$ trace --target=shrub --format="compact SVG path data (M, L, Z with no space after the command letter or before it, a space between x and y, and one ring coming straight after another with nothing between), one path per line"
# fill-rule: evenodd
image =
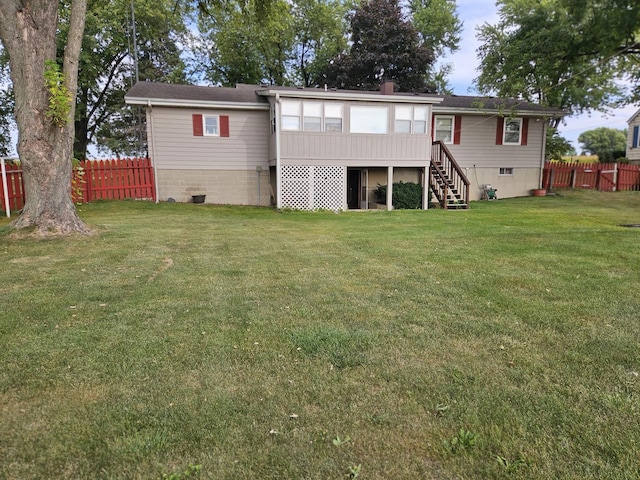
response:
M423 189L421 185L413 182L404 182L400 181L393 184L392 204L394 209L418 209L422 208L422 195ZM386 203L387 185L382 185L378 184L377 188L373 191L376 195L378 203ZM431 192L429 192L429 197L428 201L430 202L430 198Z

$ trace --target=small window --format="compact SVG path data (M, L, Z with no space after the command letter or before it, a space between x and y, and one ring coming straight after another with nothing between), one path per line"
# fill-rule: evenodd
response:
M402 134L410 134L412 129L411 130L412 122L412 106L395 106L395 133Z
M282 111L282 130L295 131L299 131L301 126L300 123L301 105L299 101L281 101Z
M325 132L342 132L342 127L343 123L342 116L342 104L326 103L324 106L324 112L325 116L324 118Z
M416 106L414 109L413 121L414 119L413 128L413 134L427 134L427 124L428 108L423 106Z
M441 141L446 144L450 144L453 143L454 135L454 130L455 124L453 116L435 116L435 123L434 130L435 136L434 141Z
M522 120L521 118L517 118L513 119L505 119L504 123L504 127L503 144L508 145L520 145L521 140Z
M388 134L388 107L364 106L351 106L350 111L350 133L380 134Z
M203 132L204 136L219 136L219 117L217 116L203 115Z
M514 168L512 167L500 167L499 170L499 175L504 176L512 176L514 173Z
M395 106L395 133L404 134L425 134L427 129L427 117L428 111L427 107L417 106L403 106Z
M322 129L322 104L317 102L303 102L303 131L320 132Z

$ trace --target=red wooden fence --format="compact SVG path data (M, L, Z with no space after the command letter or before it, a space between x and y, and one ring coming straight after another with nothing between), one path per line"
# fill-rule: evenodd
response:
M631 190L640 191L640 166L636 165L609 163L605 164L558 163L545 163L543 175L543 188L550 190L557 188L593 189L603 191L627 191Z
M96 160L85 160L80 162L81 171L85 174L80 175L74 170L74 181L75 185L71 192L74 202L90 202L95 200L112 199L146 199L155 200L156 196L153 169L150 158L133 158L131 159ZM22 177L22 169L20 165L6 163L9 205L11 210L19 210L24 206L25 198ZM0 207L3 211L5 207L3 190L0 184Z

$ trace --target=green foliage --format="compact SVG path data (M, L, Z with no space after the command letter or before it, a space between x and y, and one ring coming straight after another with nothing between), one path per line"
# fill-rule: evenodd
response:
M447 81L447 77L451 71L452 67L451 63L443 63L442 59L448 51L452 53L458 50L463 25L457 14L455 0L410 0L410 6L412 13L412 21L420 35L423 44L433 49L434 55L441 65L435 72L432 67L428 74L427 85L433 85L438 93L449 93L450 89Z
M570 142L560 135L554 127L547 127L546 134L545 157L546 161L553 160L562 161L563 157L577 154L574 147L572 146Z
M600 162L605 163L612 162L621 157L624 157L626 148L627 134L625 130L614 129L605 127L602 127L586 131L579 135L578 140L581 143L583 151L593 155L597 155Z
M536 0L500 0L498 4L500 11L500 21L495 25L484 24L479 30L478 36L482 44L478 50L481 74L475 80L479 92L504 97L520 98L547 106L566 109L574 113L606 107L625 97L625 89L617 82L627 75L633 76L639 68L637 62L640 49L633 47L640 23L640 4L636 2L632 5L626 1L598 2L594 0L551 0L543 2Z
M57 63L51 60L45 62L44 78L46 87L49 94L49 102L46 116L51 119L55 126L61 127L65 126L70 120L69 116L71 111L73 98L65 83L65 77Z
M423 189L421 185L413 182L404 182L400 181L393 184L392 203L394 209L418 209L422 208L422 201ZM378 202L386 205L387 185L378 185L374 191ZM432 194L429 191L429 196Z
M476 434L463 428L462 428L449 440L445 440L443 443L446 449L452 453L458 453L463 450L470 450L476 446Z
M13 91L10 87L10 83L8 63L8 57L5 51L0 44L0 156L8 156L11 144L11 129L13 122L14 99L13 95Z
M421 42L420 36L414 25L404 17L397 0L368 0L359 4L351 17L350 39L351 45L349 51L336 57L327 68L327 78L330 85L340 88L367 90L375 90L379 88L383 80L390 80L397 84L399 92L417 92L432 91L434 87L427 84L427 76L435 59L432 47Z
M188 468L182 471L176 472L170 474L166 474L162 476L163 480L181 480L198 477L200 472L202 469L202 465L190 464Z
M145 115L134 108L124 106L124 95L135 81L131 19L131 0L93 0L88 4L79 69L78 86L76 99L74 157L81 159L86 158L88 145L95 144L100 153L120 155L141 155L144 151L146 129L144 125ZM189 19L189 9L182 3L169 0L135 0L137 54L140 80L179 83L187 81L185 61L181 57L183 45L188 45L189 37L185 24ZM59 14L62 21L60 34L57 38L58 51L63 51L66 41L70 6L69 2L61 2Z

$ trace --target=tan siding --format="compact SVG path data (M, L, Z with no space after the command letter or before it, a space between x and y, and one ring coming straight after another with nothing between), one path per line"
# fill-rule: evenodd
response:
M526 146L496 145L496 137L497 121L496 117L472 116L464 116L462 122L461 141L459 145L446 145L457 161L462 167L471 167L475 164L478 168L485 167L525 167L529 168L540 167L542 154L542 146L544 126L544 120L537 121L533 118L529 119L528 134L528 141Z
M353 160L378 160L402 162L403 160L418 161L427 161L430 153L430 139L428 135L401 135L347 134L288 132L282 132L281 137L281 158L285 161L289 159L295 159L334 164L349 164Z
M155 147L151 153L158 169L243 170L255 170L256 166L268 167L268 140L269 117L267 111L207 110L154 107L150 113L151 119L149 123L149 138L155 140ZM193 136L192 125L192 114L229 115L229 138L215 137Z
M640 126L640 113L629 123L627 140L626 157L634 163L640 163L640 147L636 148L632 148L633 135L633 131L635 126Z

